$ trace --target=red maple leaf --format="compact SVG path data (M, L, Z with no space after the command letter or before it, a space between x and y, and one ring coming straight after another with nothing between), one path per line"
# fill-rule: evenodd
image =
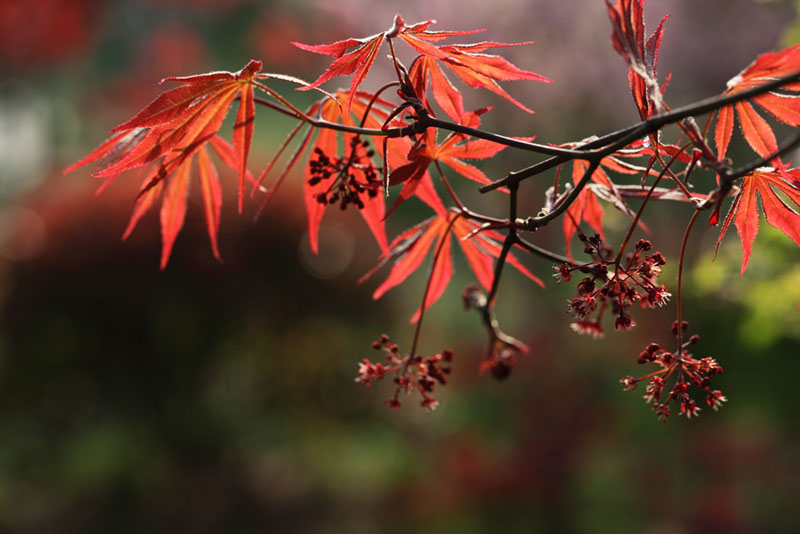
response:
M760 156L765 158L776 152L778 148L775 135L768 123L748 100L721 108L717 113L715 140L719 158L724 160L732 135L736 116L743 134L750 147ZM800 71L800 44L780 51L762 54L748 67L728 82L724 95L734 94L763 84L778 78ZM782 91L771 91L751 99L779 121L792 126L800 126L800 82L783 86Z
M607 8L612 25L612 43L615 49L629 65L629 85L641 118L645 120L661 110L661 94L665 87L659 88L656 72L658 53L663 36L663 27L669 15L665 16L651 36L646 40L643 13L645 0L618 0L614 6L606 0Z
M599 202L595 193L586 186L567 210L567 214L563 220L563 229L565 237L567 255L572 259L570 244L572 238L578 229L579 224L584 221L605 239L602 220L603 214L603 209ZM579 182L588 168L588 162L581 160L573 160L572 177L575 184ZM611 191L615 190L613 185L603 170L598 167L593 174L591 180L607 187Z
M376 58L385 36L385 32L362 39L349 39L330 44L318 45L308 45L297 42L291 43L304 50L332 56L337 58L320 77L312 83L310 87L316 87L336 76L354 74L349 91L351 96L347 103L348 109L352 98L365 78ZM347 50L356 47L348 53Z
M154 174L159 172L157 167L145 175L140 194L137 198L130 220L122 238L124 240L132 233L141 217L155 204L156 200L161 199L160 221L162 238L161 269L166 267L176 238L184 223L191 180L192 167L196 161L197 171L196 175L200 186L208 232L214 257L221 262L217 240L222 200L222 193L217 172L205 145L190 158L182 161L168 179L158 181L153 185ZM232 147L220 137L214 136L208 143L224 163L233 170L237 170L238 162ZM247 178L252 181L252 176L247 172Z
M384 32L361 39L348 39L330 44L310 45L294 42L295 46L308 51L332 56L336 58L326 71L308 87L300 90L311 89L339 75L353 75L349 92L353 96L366 77L376 58L384 40L398 37L423 56L440 61L446 65L463 81L471 87L485 88L505 98L528 112L533 112L511 97L498 85L497 81L516 80L532 80L550 82L547 78L538 74L520 69L501 57L484 53L488 48L516 46L530 43L509 44L489 42L462 45L447 45L439 46L432 44L449 37L473 34L486 30L429 32L428 27L435 22L430 20L407 26L399 13L395 17L393 27ZM433 81L435 98L450 116L458 120L463 113L463 106L460 102L460 97L434 62L426 62L414 69L414 84L419 96L424 95L428 74Z
M427 109L432 109L427 99L427 88L429 81L435 99L446 115L457 121L465 112L462 95L454 86L432 57L424 56L418 56L412 63L409 73L409 77L416 94Z
M757 170L745 176L741 189L735 198L722 227L717 246L718 247L731 221L734 221L741 240L743 250L742 275L746 268L751 254L752 246L758 232L759 214L757 195L761 200L761 205L768 223L772 226L781 230L800 246L800 215L777 192L783 193L794 205L800 207L800 169L781 171L766 167ZM787 178L791 178L795 182L790 182Z
M372 232L382 251L388 249L384 223L385 208L380 170L373 165L373 150L366 147L360 136L348 133L341 134L344 138L344 153L340 154L339 141L340 133L329 129L320 129L312 148L312 158L305 170L304 195L309 227L309 239L312 250L316 253L318 249L318 230L327 205L338 203L343 210L350 204L354 204ZM351 95L341 92L337 95L338 101L326 100L320 105L319 114L321 118L330 122L353 125L352 112L364 111L366 103L360 98L347 112L341 106L341 102Z
M138 132L140 128L146 130L136 143L129 146L115 161L94 173L98 177L115 177L124 171L157 161L161 170L153 178L152 186L174 172L202 146L217 133L231 105L239 97L240 103L234 130L234 148L237 156L240 185L240 212L243 193L246 165L254 124L254 114L253 89L255 85L262 87L255 79L269 77L258 73L262 65L260 61L252 60L238 73L219 72L183 77L171 77L161 81L175 81L184 82L181 86L165 91L132 118L113 129L111 133ZM105 156L105 144L65 171L69 172L80 166Z
M261 61L252 60L238 73L219 72L183 77L171 77L161 81L182 81L181 86L165 91L132 118L112 130L114 135L80 161L65 170L65 174L92 162L99 166L94 176L106 178L101 190L122 172L139 167L148 166L145 181L140 192L126 236L130 233L142 214L148 210L156 198L162 197L162 268L166 265L173 242L183 223L192 163L196 155L214 256L219 258L216 242L221 197L216 174L205 150L206 145L210 143L222 160L239 174L239 212L242 208L244 181L252 178L247 171L246 166L254 125L254 86L281 100L273 91L256 80L274 76L260 73ZM216 135L230 107L238 97L240 101L233 131L233 148ZM300 83L305 83L294 78L279 76Z
M508 146L482 139L469 140L468 136L458 133L450 133L440 145L436 143L436 129L428 128L409 151L406 163L394 169L389 178L389 185L405 184L390 213L401 203L415 193L419 185L430 179L427 166L435 162L442 162L462 176L482 184L490 183L489 179L480 169L462 160L480 160L494 157ZM459 124L475 128L480 125L480 116L491 108L485 108L477 111L464 113L459 119ZM535 137L518 137L519 140L530 141Z
M507 44L489 41L471 44L459 44L438 46L434 44L450 36L463 35L484 31L480 30L465 32L444 32L428 31L431 21L425 21L405 28L397 35L422 56L413 63L410 76L418 96L425 102L425 90L430 77L434 97L437 102L450 117L458 121L463 114L463 108L460 97L434 60L437 60L448 67L454 74L470 87L488 89L528 112L532 111L506 93L497 82L513 80L530 80L550 83L550 79L536 73L520 69L502 57L484 53L488 48L521 46L534 43L528 42Z
M443 293L453 274L451 242L453 236L457 239L470 267L479 283L488 290L492 287L494 259L500 256L502 236L496 232L489 230L481 230L479 224L463 217L454 209L443 215L436 215L398 235L391 244L388 252L384 253L378 266L363 277L362 281L388 262L394 262L388 278L374 291L373 298L378 299L390 289L402 283L415 271L419 268L433 246L435 263L431 273L430 285L425 300L424 306L427 310ZM545 287L541 280L527 270L510 252L506 261L542 287ZM421 307L411 319L412 323L418 321L421 311Z

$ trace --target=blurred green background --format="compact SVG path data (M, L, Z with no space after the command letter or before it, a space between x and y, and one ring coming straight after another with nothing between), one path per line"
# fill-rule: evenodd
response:
M461 311L460 290L471 281L464 260L456 258L457 277L430 313L423 330L422 353L454 348L456 359L451 384L438 390L441 408L429 415L409 400L400 412L383 407L390 383L365 388L353 383L357 360L373 355L369 344L385 331L407 351L413 332L408 324L424 283L420 275L375 303L370 296L383 274L360 286L355 281L375 263L378 250L356 213L326 215L319 259L308 252L299 175L287 182L257 225L251 223L256 201L240 217L234 212L235 176L222 174L226 190L220 237L222 266L210 255L199 196L190 198L189 214L166 271L160 273L158 215L150 213L126 243L120 243L139 181L122 177L98 199L89 169L61 177L59 172L102 141L109 130L157 95L162 76L240 69L251 57L264 60L265 69L315 79L329 60L297 50L289 42L323 43L388 29L397 5L359 0L280 2L189 0L0 0L0 532L483 532L797 532L800 528L800 436L796 390L800 336L800 267L796 245L763 223L746 277L738 276L741 251L737 236L729 235L716 262L711 262L718 229L702 227L692 237L685 315L701 338L696 354L716 357L726 372L714 382L731 399L718 414L704 408L699 420L659 423L637 393L622 393L617 379L638 372L634 360L647 342L667 343L675 307L637 315L637 329L595 342L572 334L564 302L574 288L551 285L543 292L509 270L501 288L498 314L504 328L534 348L504 384L476 374L486 344L476 316ZM602 1L412 1L400 8L408 22L436 17L440 29L490 28L485 38L505 42L536 40L536 45L506 51L514 63L555 79L554 85L507 83L508 92L538 111L531 117L504 102L466 90L468 107L497 104L484 123L490 129L561 143L635 122L623 65L609 44L610 29ZM659 67L674 74L666 99L674 106L722 92L727 81L764 51L798 41L794 1L664 0L647 4L649 28L670 12ZM688 206L656 206L647 217L657 247L670 259L663 281L674 288L675 257L689 212ZM291 123L259 108L251 168L260 173ZM410 205L388 224L391 236L425 215L424 207ZM505 152L485 169L495 178L528 160ZM464 197L488 212L503 208L461 183ZM535 236L538 243L559 247L560 226ZM540 183L524 190L531 210L541 205ZM625 230L625 219L608 212L612 237ZM550 265L526 261L541 278L550 278ZM311 97L280 86L299 105ZM379 67L367 85L381 83Z

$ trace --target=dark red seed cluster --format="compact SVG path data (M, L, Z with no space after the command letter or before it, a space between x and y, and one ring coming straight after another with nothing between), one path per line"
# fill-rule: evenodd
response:
M398 397L401 392L408 393L413 390L417 390L422 396L421 405L430 411L437 408L439 403L433 396L434 391L437 384L445 385L447 381L447 376L451 371L450 364L453 358L453 351L446 349L427 358L419 356L400 355L398 345L392 343L386 334L382 334L378 341L373 342L373 348L385 353L385 360L375 364L365 357L359 365L358 375L354 380L368 386L375 380L380 380L388 373L397 373L393 380L397 387L394 395L386 401L387 405L393 408L399 408L402 404Z
M671 296L665 286L657 283L657 278L666 260L660 252L649 253L653 246L648 240L640 240L635 246L634 251L618 262L612 249L603 243L599 235L588 237L581 233L577 235L585 245L584 252L592 257L592 262L578 265L563 264L555 267L555 276L559 281L568 282L575 271L586 275L577 285L577 296L568 301L568 310L577 319L570 327L579 334L588 334L600 338L603 334L601 319L607 309L615 318L615 329L620 330L628 330L637 324L628 310L638 301L643 307L652 308L665 305Z
M722 367L711 357L695 359L686 349L699 341L699 336L693 334L682 346L679 352L669 352L655 343L649 344L639 356L638 364L656 364L662 369L638 378L630 376L623 377L620 381L625 390L635 390L640 382L647 381L644 398L647 403L653 403L652 407L661 421L666 421L671 412L670 403L679 405L680 414L689 418L699 415L700 408L689 392L690 387L694 387L705 392L707 405L716 411L727 400L721 391L711 389L711 379L723 371ZM673 334L678 337L678 327L677 322L673 324ZM674 379L668 393L664 396L668 383ZM684 331L688 325L684 320L679 327Z
M329 184L326 189L316 194L316 200L322 204L339 204L340 209L345 210L351 203L359 209L364 209L364 197L373 198L379 194L382 186L381 179L372 161L375 152L369 148L369 142L361 139L357 136L353 136L350 140L348 149L344 157L331 157L318 147L314 150L309 162L309 185L315 186L323 182Z
M504 342L499 339L495 339L492 345L489 357L481 362L480 369L481 374L489 372L495 380L502 381L509 377L518 360L518 356L525 352L522 346L516 346L512 343Z

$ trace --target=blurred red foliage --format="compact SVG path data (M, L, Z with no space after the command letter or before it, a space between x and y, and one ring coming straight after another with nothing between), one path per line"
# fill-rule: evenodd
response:
M0 0L0 60L16 67L38 67L40 63L57 63L74 57L87 48L91 41L93 24L100 11L101 3L96 0L40 0L32 1Z

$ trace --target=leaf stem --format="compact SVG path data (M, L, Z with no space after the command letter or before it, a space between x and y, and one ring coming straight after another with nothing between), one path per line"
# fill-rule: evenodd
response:
M599 167L599 160L590 160L586 171L581 179L570 192L566 199L552 211L544 215L536 217L529 217L517 225L520 229L533 231L540 227L545 225L565 212L577 198L591 178L594 172ZM512 182L508 184L509 189L517 184Z
M492 141L506 146L534 152L547 155L558 156L566 156L572 159L579 158L583 158L591 156L592 152L579 150L567 149L525 141L475 128L436 118L425 113L418 117L418 122L425 127L433 127L449 131L463 134Z
M516 239L516 243L524 249L531 253L539 256L545 259L553 261L554 263L563 264L567 264L571 266L575 266L574 262L565 257L545 249L533 244L518 236Z
M434 255L425 289L423 293L422 302L420 309L420 314L416 325L411 348L409 354L409 359L403 370L404 377L409 361L415 357L421 330L421 327L426 309L426 303L436 266L446 241L450 238L450 231L455 222L461 215L461 213L455 213L453 217L449 222L445 231L442 235L442 238L438 244Z
M683 271L685 260L686 245L693 226L699 215L701 210L696 209L693 214L688 224L682 240L678 269L677 296L676 302L677 306L677 353L679 358L681 357L683 346L682 310L682 287Z
M684 152L688 145L685 145L680 151L675 153L656 178L653 183L638 210L624 239L619 248L619 250L614 262L617 268L619 268L621 259L624 252L647 204L660 180L661 180L668 171L670 166L676 161L680 154Z
M419 132L419 126L414 124L400 128L375 129L352 126L338 123L334 123L321 119L317 119L304 114L300 116L293 112L274 103L259 97L253 97L254 102L295 118L302 120L311 125L317 127L357 134L388 137L391 138L402 137Z

